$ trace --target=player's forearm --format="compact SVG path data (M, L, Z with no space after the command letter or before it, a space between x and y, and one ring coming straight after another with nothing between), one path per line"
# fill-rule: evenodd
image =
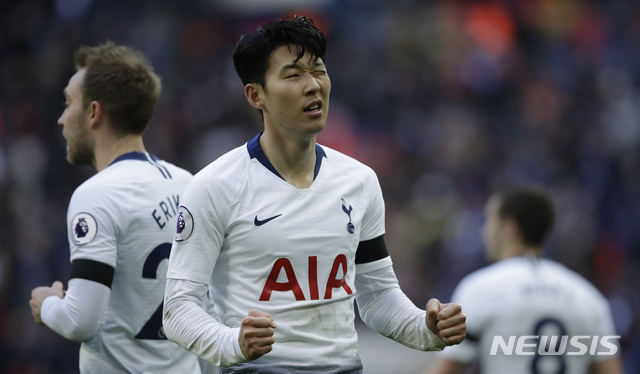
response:
M377 331L381 334L401 343L406 346L417 349L426 351L441 350L445 347L444 343L428 329L425 320L426 312L419 309L405 296L400 289L391 289L382 295L372 303L371 307L367 308L361 312L361 316L368 326Z
M231 328L219 322L202 308L202 299L201 295L206 294L207 285L182 280L168 279L167 284L163 316L164 331L168 339L188 350L207 361L218 366L228 366L246 361L240 349L238 338L240 328Z
M400 289L392 267L390 266L357 276L356 287L358 291L357 302L361 317L368 326L379 333L412 348L426 351L441 350L446 346L427 326L425 320L426 312L416 307Z
M100 318L108 303L110 292L109 288L101 284L91 281L83 279L71 279L65 297L61 299L57 296L50 296L44 300L41 310L41 316L43 323L56 332L66 338L75 341L86 341L92 338L97 334L100 322Z

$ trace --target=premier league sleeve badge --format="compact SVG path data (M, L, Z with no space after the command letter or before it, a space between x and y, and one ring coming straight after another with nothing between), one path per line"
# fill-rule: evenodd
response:
M183 206L180 206L177 221L176 231L174 239L176 242L180 242L186 240L191 234L193 230L193 218L191 214L187 208Z
M74 244L79 245L84 245L92 241L95 237L97 233L98 228L97 223L94 217L88 213L78 213L74 218L70 227L72 231L72 237Z

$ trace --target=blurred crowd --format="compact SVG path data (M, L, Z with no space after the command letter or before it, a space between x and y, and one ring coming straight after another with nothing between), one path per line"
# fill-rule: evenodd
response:
M632 0L489 0L485 1L439 0L273 0L180 0L0 0L0 283L0 373L77 373L78 343L69 342L33 322L28 305L31 289L58 280L68 281L69 259L65 220L68 201L74 189L95 172L89 167L73 167L65 161L65 143L56 122L63 110L63 89L74 71L73 52L81 45L111 40L143 50L163 80L163 93L145 140L148 151L195 173L223 153L244 143L262 129L259 114L247 104L230 58L238 38L266 20L290 14L309 15L328 37L327 64L333 87L328 125L317 141L354 157L375 169L380 179L387 208L387 243L403 290L420 307L432 296L446 301L460 278L485 264L480 233L485 199L493 189L506 183L536 183L550 188L558 205L558 221L545 253L588 278L610 300L627 373L640 373L640 63L640 2Z

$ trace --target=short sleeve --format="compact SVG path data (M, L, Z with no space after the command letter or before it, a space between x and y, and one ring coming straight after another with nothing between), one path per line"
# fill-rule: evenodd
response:
M119 225L124 223L126 215L122 210L127 206L129 197L116 189L107 189L94 183L81 185L74 193L70 202L67 214L67 227L72 261L79 259L86 259L104 263L115 268L117 261L117 242L120 230Z
M228 203L216 193L209 191L207 185L202 178L194 178L187 186L183 194L182 203L179 209L175 236L171 252L167 277L174 279L179 279L208 284L224 241L225 230L222 217L228 212Z
M385 206L381 188L378 180L373 170L367 167L367 172L364 177L363 184L364 193L369 197L368 204L363 220L360 241L364 241L379 237L385 233Z

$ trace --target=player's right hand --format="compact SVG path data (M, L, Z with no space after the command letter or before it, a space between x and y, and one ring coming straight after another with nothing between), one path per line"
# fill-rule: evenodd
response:
M448 346L458 344L464 340L466 336L466 316L462 313L462 309L460 305L456 303L442 303L437 299L433 298L428 301L426 308L427 314L426 319L426 323L429 329L441 340Z
M38 287L32 290L32 297L29 303L34 321L40 325L44 325L44 324L41 318L41 309L43 301L48 297L54 295L64 299L66 292L63 288L63 284L59 281L54 281L51 287Z
M240 347L246 360L254 360L271 351L275 340L273 336L276 325L273 319L269 314L253 308L242 321L239 338Z

